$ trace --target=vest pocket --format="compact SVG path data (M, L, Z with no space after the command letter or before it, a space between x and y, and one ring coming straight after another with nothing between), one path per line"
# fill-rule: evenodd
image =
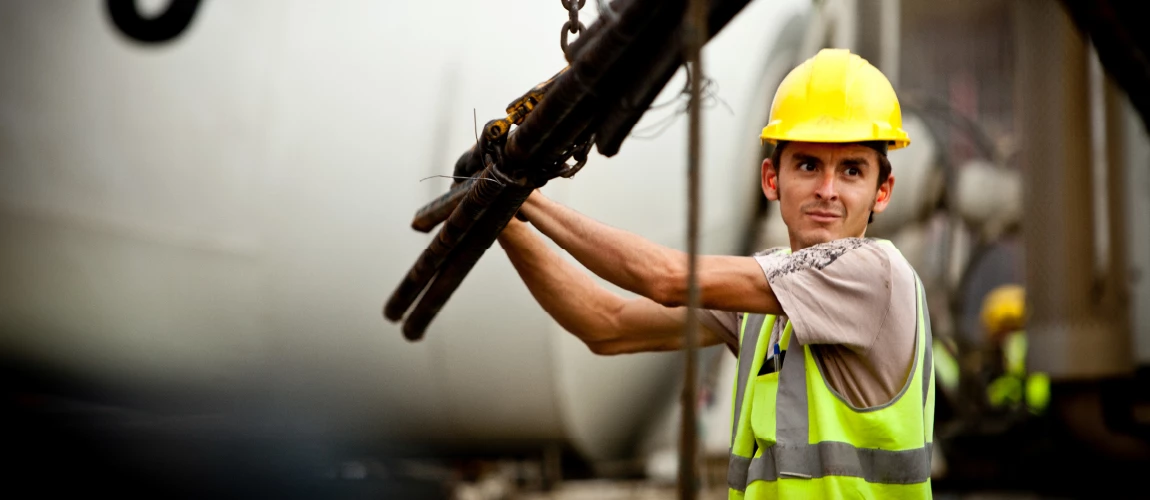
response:
M751 426L758 448L767 448L773 446L776 441L776 414L775 409L778 385L779 372L756 376L753 382L753 394L750 411Z

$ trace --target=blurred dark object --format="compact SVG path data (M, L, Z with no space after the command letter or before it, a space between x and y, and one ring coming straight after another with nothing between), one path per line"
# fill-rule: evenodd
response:
M361 457L388 456L374 448L355 450L353 445L299 431L269 409L252 410L260 404L244 406L196 396L173 386L162 388L163 395L93 382L80 375L5 357L0 362L0 392L3 402L0 411L0 439L4 443L2 463L8 496L56 498L110 494L123 498L245 498L328 499L387 498L446 499L450 483L441 478L404 476L397 467L378 474L372 471L375 462ZM340 472L341 465L351 463L363 470L357 473Z
M158 44L173 40L185 31L193 19L201 0L170 0L165 11L154 17L146 17L141 14L135 0L107 0L106 5L107 13L113 23L123 35L137 42L148 44Z
M1150 130L1150 30L1146 29L1144 13L1145 3L1120 0L1060 0L1075 24L1094 45L1103 66L1128 95L1144 124Z
M1010 418L992 416L969 422L963 432L941 439L949 470L944 477L933 481L935 492L976 493L988 490L1025 492L1035 498L1093 499L1098 498L1141 498L1139 492L1150 462L1138 457L1124 456L1099 446L1099 441L1110 437L1082 435L1081 429L1101 426L1085 426L1069 421L1063 411L1078 412L1077 418L1105 420L1112 429L1140 435L1140 439L1146 440L1145 427L1137 428L1130 411L1132 401L1145 406L1150 400L1150 370L1142 370L1135 378L1122 381L1064 383L1055 388L1054 398L1059 412L1040 417ZM1104 405L1083 404L1085 399L1103 399Z

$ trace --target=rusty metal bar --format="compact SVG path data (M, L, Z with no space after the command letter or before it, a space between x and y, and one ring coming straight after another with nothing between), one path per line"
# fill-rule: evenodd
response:
M525 159L538 150L551 150L553 156L564 149L564 143L571 144L586 130L596 111L590 104L595 95L610 95L610 88L604 84L599 90L591 88L608 72L622 65L615 63L623 51L643 29L657 13L646 6L659 3L651 0L626 0L629 8L633 2L647 2L636 9L628 9L626 17L622 15L611 31L605 31L604 22L597 22L571 46L580 55L566 73L578 71L578 76L559 74L549 87L555 87L557 96L544 99L537 107L509 137L508 158L516 170L530 169ZM444 220L461 198L462 193L448 194L436 199L419 210L412 224L413 228L426 232ZM474 146L457 161L454 176L468 176L477 171L476 164L482 165L477 150ZM658 50L658 40L648 41L651 50ZM548 143L543 145L531 143L548 138ZM520 148L516 146L524 142L535 147ZM542 119L530 117L539 114L548 115ZM560 128L551 127L555 123L562 123ZM536 165L548 164L546 159ZM668 25L665 31L670 32L672 25ZM601 40L602 36L607 36L609 40ZM543 123L533 127L532 123Z
M497 198L476 222L466 237L455 249L451 256L405 321L403 327L404 336L410 340L417 340L422 337L430 323L486 250L490 247L502 230L535 188L530 184L516 184L504 176L505 185L499 190ZM502 175L496 170L495 175Z
M450 190L423 207L415 214L412 224L413 229L426 233L445 220L451 215L476 181L478 175L454 184Z
M620 148L622 143L674 75L684 61L683 52L675 50L660 52L657 57L649 57L635 61L638 77L644 82L620 97L617 102L609 106L601 127L596 136L596 145L599 153L607 157L615 156ZM724 27L750 0L740 1L718 1L709 3L706 39L707 42ZM683 47L685 43L681 32L676 32L667 46Z
M477 177L483 180L475 182L440 230L437 236L425 250L394 292L384 307L384 316L391 321L399 321L405 312L432 279L453 249L467 235L473 224L498 197L504 186L503 182L490 166Z
M458 159L453 170L453 175L456 179L450 191L434 200L417 211L412 224L413 229L423 232L428 232L449 216L469 189L474 180L474 176L484 168L484 148L478 143L474 145ZM526 117L543 98L547 90L568 69L564 68L560 72L526 92L506 107L507 118L491 120L484 127L484 143L504 141L512 125L521 124ZM465 181L459 179L470 178Z
M544 171L555 162L557 152L565 149L585 131L594 111L588 102L598 89L594 87L619 58L619 52L626 50L636 37L658 14L667 12L667 4L682 2L678 0L664 3L657 0L633 0L628 9L622 12L618 21L589 43L584 55L554 81L547 97L524 119L523 123L509 134L502 167L506 177L517 179L517 183L528 176L539 181L525 184L540 185L556 173ZM384 307L384 316L391 321L399 321L435 276L452 251L497 197L504 184L496 179L491 167L484 170L484 176L496 182L475 182L433 241L405 276ZM492 226L493 233L478 236L482 240L494 240L502 226ZM521 204L508 208L513 215ZM416 333L420 329L404 327L408 332ZM424 308L433 315L437 308Z
M575 142L590 124L601 109L594 104L607 102L602 97L620 93L625 85L635 85L618 76L631 73L631 69L620 63L628 52L650 52L668 49L658 47L652 40L665 39L680 22L685 0L634 0L620 15L618 20L594 38L571 65L567 72L559 77L546 97L508 139L506 154L509 175L531 168L541 170L554 162L559 153Z
M642 85L660 85L658 81L638 78L636 61L659 59L664 52L681 50L681 46L668 45L676 29L682 23L686 0L627 0L616 21L591 29L580 40L580 50L571 65L549 82L546 97L509 133L496 170L488 167L482 175L491 181L473 181L464 195L447 195L424 207L413 226L433 227L456 199L460 200L436 238L423 253L385 305L384 314L390 321L399 321L422 292L423 297L404 325L405 336L411 339L419 338L429 323L481 255L491 244L510 218L516 213L530 191L562 173L566 157L572 153L572 146L592 134L601 123L606 110L621 96ZM749 0L721 0L717 11L729 11L726 24ZM473 163L466 153L456 165L468 166Z
M603 76L616 66L619 55L648 22L639 12L629 10L621 16L615 30L605 32L599 44L592 43L586 53L586 59L576 61L567 72L559 76L549 94L509 137L502 164L510 176L490 168L484 171L504 178L501 188L514 185L514 192L497 203L491 218L480 212L475 220L461 216L461 221L470 223L469 231L449 233L467 237L466 244L451 256L443 276L437 277L404 324L403 333L410 341L421 338L427 326L461 282L537 184L542 184L559 172L552 168L560 152L584 134L593 117L594 95L606 93L596 84L603 85ZM439 265L448 259L440 250L451 251L460 241L450 239L433 251L425 252L388 303L385 313L390 320L397 321L431 279L430 273L439 272ZM468 203L472 191L484 189L481 182L473 185L463 203ZM496 204L496 196L485 200L486 205ZM655 0L635 0L637 4L646 1L650 4Z

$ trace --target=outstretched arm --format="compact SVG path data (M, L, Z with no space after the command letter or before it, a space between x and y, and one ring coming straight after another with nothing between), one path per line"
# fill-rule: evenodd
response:
M628 232L605 225L551 200L535 191L521 209L531 223L595 274L620 287L648 298L666 307L677 307L687 304L688 254L661 246ZM751 257L725 256L698 256L698 280L702 308L749 313L782 314L782 309L759 264Z
M686 322L686 308L668 308L645 298L625 299L603 288L552 250L525 223L512 219L499 237L499 241L519 274L538 303L565 329L584 341L592 351L598 354L615 354L636 352L677 350L683 347L683 332ZM700 345L705 347L723 342L719 337L700 325Z

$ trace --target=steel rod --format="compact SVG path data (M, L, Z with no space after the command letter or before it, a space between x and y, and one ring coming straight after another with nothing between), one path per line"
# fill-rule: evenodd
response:
M600 154L609 157L614 156L620 149L622 143L683 63L685 54L679 50L668 50L660 52L656 57L647 57L636 61L637 78L644 82L621 96L616 103L608 107L600 129L597 133L596 145ZM708 3L708 27L704 44L717 34L750 0L720 0ZM665 45L671 47L682 47L686 43L680 30Z
M510 179L506 179L507 184L501 189L498 197L475 224L464 240L455 249L450 258L444 265L406 319L402 329L405 337L409 340L418 340L423 336L430 323L486 250L490 247L502 230L534 189L531 185L510 184Z
M557 159L558 153L564 150L578 139L600 110L595 104L604 100L598 96L619 94L621 85L635 85L618 78L611 78L631 69L619 62L628 60L625 54L644 49L661 50L650 41L661 37L659 33L670 33L678 24L685 0L633 0L620 15L619 20L592 40L564 74L559 76L544 99L509 137L506 152L508 166L507 173L513 175L524 169L546 165Z
M428 232L449 217L468 189L460 187L466 183L470 188L470 182L484 169L482 150L477 143L461 155L453 168L453 175L456 179L448 192L422 207L417 211L413 219L412 228L422 232ZM460 178L469 178L464 180Z
M415 215L412 222L412 228L421 232L427 233L450 216L468 192L478 177L478 173L475 177L468 178L461 183L457 183L447 192L421 208Z
M695 500L698 491L696 417L697 352L699 341L699 328L698 311L700 299L698 285L698 252L701 140L701 83L703 78L701 52L705 40L707 13L706 0L690 0L685 22L686 59L691 73L690 85L688 145L688 229L687 241L688 257L688 305L684 344L686 361L682 399L681 444L679 490L681 500Z
M511 177L519 179L529 176L540 181L531 185L546 183L548 172L543 172L541 167L552 163L557 155L583 133L593 114L591 98L599 91L603 74L618 67L619 52L629 49L634 38L660 14L666 15L669 3L682 5L682 0L671 0L665 3L658 0L632 0L617 22L589 43L584 55L573 64L569 70L558 76L543 100L508 137L501 168ZM391 321L399 321L431 281L452 250L469 231L498 194L493 186L503 186L500 182L479 181L473 184L433 241L421 255L384 306L384 316ZM484 170L483 176L496 180L490 167ZM506 208L514 214L520 205ZM496 233L481 238L494 240ZM465 162L462 156L457 166ZM666 29L673 29L673 22Z
M483 213L498 196L504 185L497 177L492 168L488 167L479 175L479 179L472 186L440 230L436 237L424 251L393 293L384 307L384 316L391 321L399 321L407 310L432 279L453 249L463 239Z
M510 182L473 181L464 195L450 193L422 208L412 227L434 227L458 198L458 205L451 211L439 233L404 278L384 307L384 316L398 322L422 293L418 313L413 311L403 329L410 338L418 338L449 296L519 208L531 190L560 174L562 161L572 145L596 130L606 112L621 95L630 94L639 86L663 86L667 82L638 76L639 61L662 59L665 52L682 50L681 45L670 44L684 20L686 0L628 0L622 3L617 20L604 27L589 30L581 39L578 54L567 70L555 77L542 101L507 136L498 172ZM710 29L695 32L718 32L749 0L720 0L712 10ZM465 153L456 164L456 176L470 174L475 158ZM495 179L488 167L481 175ZM695 41L700 48L705 42L705 37ZM640 91L637 95L647 95L652 91Z

